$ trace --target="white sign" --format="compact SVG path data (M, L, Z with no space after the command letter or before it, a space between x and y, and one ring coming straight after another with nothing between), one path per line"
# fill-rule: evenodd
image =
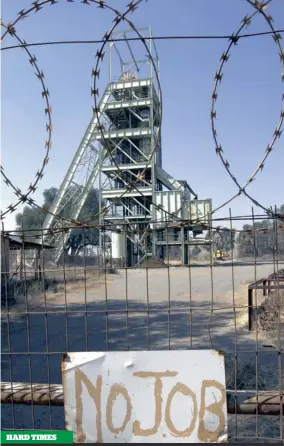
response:
M70 353L64 358L62 366L66 428L74 432L76 442L109 443L156 443L227 442L227 415L224 358L221 352L210 350L182 351L109 352L96 352Z

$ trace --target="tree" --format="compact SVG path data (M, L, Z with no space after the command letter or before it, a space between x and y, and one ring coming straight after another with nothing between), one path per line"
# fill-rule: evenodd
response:
M74 229L71 232L66 245L66 250L69 251L70 250L71 255L77 255L85 246L90 245L97 246L99 243L99 233L98 229L86 228L80 228ZM93 188L90 192L81 211L79 216L79 220L83 221L87 220L90 225L94 225L98 223L99 203L99 197L98 190ZM68 212L68 207L66 207L66 212Z
M236 235L235 231L236 230L225 227L220 227L212 229L213 249L216 250L222 250L226 252L229 252L235 248ZM210 240L210 235L209 231L208 231L205 237L205 239ZM211 246L204 246L204 249L209 252L211 248L209 247Z
M202 249L201 250L200 246L196 245L194 245L192 249L191 255L193 258L197 258L200 253L201 253Z
M16 222L17 229L23 229L27 230L32 229L37 229L41 228L46 215L44 211L36 207L25 206L22 213L17 213L15 218ZM58 188L51 187L50 189L46 189L43 193L44 201L42 206L49 209L58 192Z
M227 227L224 227L219 229L215 229L213 232L213 237L215 248L215 249L220 250L222 250L226 252L229 252L234 249L235 243L235 232Z
M243 230L239 233L237 238L238 248L238 253L240 257L259 257L267 255L271 256L275 255L284 256L284 224L280 219L268 220L268 219L260 222L256 221L251 225L247 224L243 226ZM284 216L284 203L277 211Z
M76 255L87 245L98 245L99 241L99 233L98 229L88 228L78 228L71 231L66 244L66 252L70 251L71 255ZM47 214L44 210L34 207L25 206L22 213L16 214L16 221L17 229L22 229L26 230L33 229L40 229ZM89 225L93 225L98 223L99 203L98 189L92 188L89 193L78 219L84 221L88 220ZM53 202L58 192L58 188L52 187L43 191L43 208L49 209ZM72 197L60 213L60 215L67 217L71 215L71 209L74 204ZM72 190L69 190L69 196L73 197Z

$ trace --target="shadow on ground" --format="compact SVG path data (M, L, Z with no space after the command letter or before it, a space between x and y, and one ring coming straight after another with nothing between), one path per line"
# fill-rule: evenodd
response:
M100 301L86 305L68 305L68 314L64 306L54 305L44 314L44 308L39 306L27 315L14 312L9 317L2 312L2 381L11 381L41 383L61 383L61 370L60 366L63 353L81 351L131 350L206 349L214 348L225 352L228 385L234 387L235 365L237 365L237 388L255 388L256 364L256 342L251 339L246 331L235 331L233 310L222 311L218 310L212 311L208 303L199 302L197 307L190 307L188 302L174 300L169 308L167 301L147 305L138 301L128 302L114 299L107 302ZM65 429L63 408L2 405L2 428ZM259 351L258 356L258 369L265 367L265 377L259 378L259 387L272 388L277 385L278 377L277 365L278 358L276 352ZM242 364L249 362L249 372L242 378ZM235 431L235 417L231 417L230 428L231 436ZM247 425L248 433L256 423L251 419L244 421L252 425L250 430ZM244 416L239 418L243 427ZM237 362L233 359L237 353Z

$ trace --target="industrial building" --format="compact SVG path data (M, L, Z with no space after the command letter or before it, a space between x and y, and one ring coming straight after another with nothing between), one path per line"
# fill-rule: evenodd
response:
M198 200L197 195L185 180L175 180L162 166L161 124L162 115L161 92L159 86L159 75L160 69L159 58L150 28L143 28L138 30L144 36L148 51L147 56L143 47L144 56L136 55L132 42L126 40L122 43L108 42L109 80L75 155L62 183L58 194L51 208L52 213L59 214L72 199L72 210L70 218L77 219L91 189L96 184L99 189L100 201L99 223L106 229L100 232L100 246L105 258L119 261L122 265L139 266L146 258L165 258L173 246L178 251L181 263L188 263L189 245L194 244L210 243L210 226L212 205L210 199ZM68 230L63 237L59 230L58 235L46 235L45 241L56 246L55 257L59 259L68 236ZM55 230L62 227L62 223L49 213L44 223L44 228ZM128 38L133 33L133 29L112 34L112 39Z

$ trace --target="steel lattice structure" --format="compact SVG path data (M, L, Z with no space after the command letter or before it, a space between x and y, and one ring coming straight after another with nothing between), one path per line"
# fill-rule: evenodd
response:
M281 64L283 66L283 51L280 43L281 35L272 25L272 17L265 10L272 0L262 2L246 0L254 9L253 13L245 16L237 32L229 36L229 46L222 56L219 69L216 73L212 97L211 118L213 137L216 148L216 152L239 191L220 206L212 210L211 201L191 202L191 191L186 182L176 181L161 169L161 153L160 140L162 107L158 57L153 58L152 51L153 39L151 35L145 37L126 16L139 6L142 0L132 1L127 5L127 10L122 14L104 1L96 0L83 0L84 5L96 4L99 8L111 10L115 15L111 28L104 36L101 48L97 51L95 66L92 73L95 82L91 92L94 98L94 115L61 186L59 193L50 209L41 208L48 214L43 229L47 234L45 239L59 246L65 243L72 225L82 226L95 222L99 215L101 230L106 223L112 235L105 233L101 241L101 246L106 254L113 257L109 247L119 245L128 263L133 264L133 252L138 262L145 256L157 254L157 247L169 242L183 246L182 262L186 263L186 246L191 242L188 230L199 233L212 227L210 217L217 211L242 194L246 196L269 215L273 215L273 211L265 207L247 193L246 188L263 168L267 157L271 153L276 139L281 136L284 117L282 108L280 114L280 119L260 164L243 187L232 173L229 162L222 157L223 149L218 140L215 126L217 89L223 75L223 66L228 60L232 46L237 44L243 29L249 25L254 17L259 14L263 16L268 25L279 52ZM109 101L113 101L112 78L99 102L99 91L96 84L100 74L99 65L104 59L106 45L114 47L119 59L123 83L150 79L150 84L145 86L151 91L150 98L158 97L160 116L156 119L154 102L150 105L149 118L146 106L146 116L135 117L133 107L126 112L127 107L122 106L120 112L112 116L105 109ZM35 68L43 89L42 95L46 100L47 128L48 138L45 144L46 154L41 168L25 194L9 180L2 166L1 172L7 185L13 189L19 201L11 205L1 214L2 219L7 213L14 212L20 203L25 203L42 208L29 196L37 189L37 184L43 175L43 171L49 159L49 151L51 144L51 108L48 100L49 92L43 81L45 75L38 69L36 56L30 54L25 41L21 40L16 32L15 25L31 13L40 11L44 6L57 4L54 0L35 1L28 10L21 10L15 20L7 24L1 23L5 30L2 39L8 34L16 38L28 55L30 62ZM84 221L79 216L90 190L98 177L107 158L115 170L115 179L110 170L103 169L112 190L111 196L105 189L105 181L100 188L100 198L104 200L104 205L98 213ZM125 136L130 136L131 151L135 151L132 136L150 140L150 153L145 153L143 170L137 171L137 166L131 167L133 160L125 166L125 160L119 165L115 158L120 151L118 158L122 157L121 146L125 141ZM127 112L132 120L138 119L140 132L127 135L121 134L122 139L115 138L110 129L130 125L120 117ZM144 229L143 242L135 237L124 242L115 234L116 224L126 223L134 235ZM132 60L125 64L112 37L117 34L120 41L124 40ZM147 54L147 59L136 58L130 43L137 39L142 43ZM114 33L115 27L125 21L135 35L135 39L127 38L128 32ZM150 70L148 77L141 79L139 66L144 63L149 64ZM173 228L172 240L168 239L169 220ZM67 224L63 239L60 234L62 226ZM162 232L164 222L166 224L167 236ZM153 230L159 229L159 238L156 233L148 235ZM58 260L62 249L58 247L56 254ZM72 210L67 210L66 206L72 204ZM149 119L148 134L145 128ZM137 222L133 224L136 210ZM141 202L145 208L141 214ZM159 255L164 256L162 247ZM164 187L171 193L164 193ZM112 72L111 62L108 70ZM129 67L133 67L134 71L129 71ZM142 213L145 217L142 224ZM155 77L156 86L153 90ZM144 134L140 127L144 128ZM94 137L95 132L99 133Z
M190 200L198 197L185 181L177 181L162 168L161 127L161 97L159 87L155 81L155 74L159 73L159 60L156 48L151 39L151 28L145 28L137 30L144 33L151 57L137 59L129 42L125 41L129 56L129 60L123 58L116 44L112 42L108 43L109 61L109 82L97 105L96 110L61 185L59 192L44 223L44 230L51 230L44 240L56 245L56 261L60 257L62 250L62 235L60 231L54 236L55 231L62 227L62 222L55 218L53 214L64 214L64 209L72 201L72 212L67 216L73 220L77 220L91 189L96 181L99 181L100 226L111 227L111 231L100 231L100 246L106 258L118 259L128 265L138 265L145 257L164 257L165 227L175 222L181 219L188 219L191 213ZM169 243L182 246L182 259L186 262L189 241L188 232L180 227L173 230L173 238ZM118 80L114 80L113 69L114 51L119 61L120 71ZM206 207L208 214L211 210L210 201L203 202L199 200L193 204ZM133 30L113 32L117 38L128 36ZM123 224L128 226L127 236L114 229L121 228ZM64 234L64 241L68 239L69 231Z
M226 51L222 54L220 67L215 76L215 82L212 97L211 118L213 137L216 147L216 152L230 176L239 189L237 193L216 208L210 211L210 215L212 215L242 194L249 198L254 204L262 208L268 215L273 215L273 211L269 207L268 209L248 194L246 190L247 186L254 180L256 175L263 169L265 161L272 150L276 139L281 136L284 117L282 108L280 114L280 119L273 136L271 143L267 146L265 154L255 171L244 186L242 187L231 171L229 162L222 157L223 147L218 143L215 125L216 112L215 105L217 97L217 87L223 76L223 64L229 60L231 45L236 45L241 37L246 37L267 34L271 34L278 48L282 68L284 60L284 56L280 41L282 31L274 28L272 24L273 20L270 14L264 11L272 0L264 2L246 0L254 8L256 12L245 16L240 27L237 32L228 37L230 42ZM28 17L31 12L37 13L46 6L58 3L54 0L42 0L34 2L28 9L19 11L17 19L5 25L2 20L1 24L5 30L1 38L3 40L8 33L19 41L20 45L27 53L30 62L37 72L36 74L42 85L42 96L46 99L47 105L45 112L49 117L46 126L48 133L48 138L45 144L47 151L41 167L37 172L35 180L31 183L27 193L23 194L20 188L14 185L8 177L1 165L1 172L5 183L12 188L19 201L11 205L0 215L3 220L6 214L15 212L19 204L24 203L40 208L50 215L52 219L56 219L65 224L82 226L100 214L93 215L86 221L79 220L66 216L64 212L53 213L51 209L42 208L29 196L37 189L37 184L43 176L43 171L49 159L49 150L51 146L51 133L52 129L51 118L51 108L48 100L49 92L44 83L44 73L38 69L36 56L31 55L27 47L35 44L29 44L25 41L21 40L16 31L15 26L18 22ZM125 41L132 57L134 55L128 42L138 40L143 44L156 75L160 95L161 91L158 72L154 60L144 37L127 17L129 13L134 12L143 0L131 1L127 6L127 10L122 14L102 0L83 0L81 4L88 5L94 4L103 9L109 9L115 14L115 18L109 31L105 33L103 40L96 43L103 43L96 55L96 63L92 73L94 80L94 87L91 91L95 104L94 111L97 118L97 125L103 141L108 149L108 153L119 170L119 167L113 158L104 137L104 129L100 121L100 110L96 97L100 95L96 84L100 74L99 64L104 60L104 47L112 41L113 32L119 23L126 22L137 37L129 39L123 37L114 41ZM252 34L239 34L243 28L249 26L253 18L256 14L262 14L270 29L268 32ZM201 203L201 212L196 213L198 207L194 206L193 213L195 221L190 218L185 220L178 217L180 224L200 224L204 229L204 215ZM73 191L69 191L61 210L64 210L66 200L70 203L77 187L76 182ZM128 182L128 191L136 189L135 182ZM171 215L175 221L178 213L166 211L166 215ZM47 229L53 238L54 233L52 225L48 224ZM152 200L152 206L159 210L159 206ZM157 147L155 146L149 159L151 160ZM12 46L1 49L9 49L18 47ZM148 41L154 40L151 35ZM192 217L192 209L190 209L190 217ZM276 214L278 218L282 218L280 214ZM145 171L138 176L144 176ZM82 194L77 189L77 195ZM119 35L127 36L123 32ZM137 69L137 61L134 64ZM280 78L284 79L282 73ZM208 216L208 205L206 213ZM157 136L156 141L160 141ZM205 226L209 226L207 221ZM186 38L181 36L177 38Z

